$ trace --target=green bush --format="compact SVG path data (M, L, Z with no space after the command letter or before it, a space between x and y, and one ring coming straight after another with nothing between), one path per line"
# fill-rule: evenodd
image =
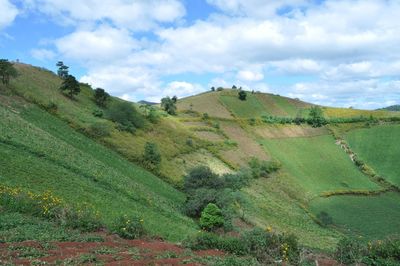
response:
M131 103L125 102L117 102L110 106L107 114L109 119L117 124L117 128L122 131L126 131L134 133L136 128L143 128L145 124L145 120L142 116Z
M93 116L100 118L103 117L104 114L102 110L97 109L92 112Z
M145 166L145 167L151 170L158 170L160 166L161 162L162 159L161 154L156 143L146 142L144 152L143 158Z
M331 216L326 212L325 211L321 211L317 216L317 219L320 221L321 225L326 227L327 226L333 224L333 220Z
M223 187L223 183L221 179L214 173L213 173L209 167L201 166L192 169L189 173L189 174L184 177L184 189L186 192L190 192L192 190L200 188L208 188L219 189Z
M109 125L105 123L97 122L92 124L91 124L87 130L86 131L88 134L89 135L95 138L100 138L110 136L111 132L111 129Z
M190 217L196 218L200 217L202 210L210 203L215 203L218 195L217 190L213 189L202 188L194 190L187 194L187 198L184 205L183 209L185 214Z
M335 254L336 259L341 263L346 264L360 263L362 259L363 255L366 251L365 248L359 240L354 238L349 237L345 237L338 242Z
M224 217L223 217L221 209L216 205L212 203L209 203L204 209L201 214L200 221L200 225L204 230L211 231L221 227L224 225Z
M281 166L280 163L273 161L264 161L259 159L255 157L252 157L249 162L249 166L252 173L253 178L265 177L265 178L269 176L270 174L279 170Z
M130 239L137 239L142 237L145 236L146 232L143 225L144 221L144 220L136 216L131 216L123 215L118 218L114 224L113 229L113 231L121 237L123 238Z

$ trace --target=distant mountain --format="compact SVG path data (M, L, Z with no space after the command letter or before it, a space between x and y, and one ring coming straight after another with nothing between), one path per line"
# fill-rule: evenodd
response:
M379 110L396 111L400 111L400 105L391 105L393 106L389 106L384 108L378 109Z
M157 105L158 103L148 101L142 100L138 102L139 104L150 105Z

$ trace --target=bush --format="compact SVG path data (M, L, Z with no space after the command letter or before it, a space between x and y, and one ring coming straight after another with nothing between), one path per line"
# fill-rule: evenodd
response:
M103 107L105 107L110 96L105 90L101 88L98 88L94 90L94 99L97 105Z
M52 113L56 113L58 110L58 106L55 102L51 101L46 105L45 104L44 109L49 112Z
M241 90L238 92L238 97L241 101L245 101L247 97L247 93L245 91Z
M249 162L249 164L253 178L268 177L269 175L270 174L279 170L281 166L280 163L273 161L262 161L255 157L252 157Z
M95 117L99 117L99 118L103 117L104 114L102 110L97 109L92 112L92 113Z
M204 120L208 120L209 118L209 117L208 113L203 113L202 118Z
M187 194L187 198L185 203L184 206L184 212L187 216L196 218L200 217L202 210L210 203L216 203L217 199L217 190L213 189L202 188L194 190Z
M161 99L161 106L168 114L172 115L176 115L177 108L176 105L177 99L175 95L174 97L170 98L171 97L166 97Z
M349 237L345 237L338 242L335 254L336 259L341 263L346 264L358 263L361 262L365 250L363 246L359 240Z
M127 102L117 102L111 106L108 112L108 118L112 121L117 123L117 128L122 131L126 131L134 133L136 128L143 128L145 124L145 120L132 104Z
M187 192L200 188L209 188L218 189L223 187L223 183L221 179L214 173L213 173L209 167L201 166L194 168L189 172L189 174L184 177L184 190Z
M317 216L317 219L320 221L321 225L326 227L327 226L333 224L333 220L331 216L327 213L324 211L320 212Z
M146 232L143 225L144 221L144 220L136 216L132 216L128 217L127 215L123 215L118 218L114 224L113 228L114 232L120 236L121 237L127 239L137 239L143 237L146 233Z
M162 159L161 154L156 143L146 142L144 152L143 158L145 166L149 169L151 170L155 170L159 169L161 162Z
M221 209L216 205L212 203L209 203L204 209L201 214L200 221L200 226L204 229L208 231L214 230L214 229L222 227L224 224L224 218L222 214Z
M105 123L97 122L98 123L91 124L87 130L86 130L89 135L95 138L100 138L110 136L111 132L111 129L109 125Z

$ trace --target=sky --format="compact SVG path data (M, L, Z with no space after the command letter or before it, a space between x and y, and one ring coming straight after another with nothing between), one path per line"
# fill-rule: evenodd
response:
M209 90L212 86L219 87L241 86L245 89L273 93L327 106L373 109L400 103L400 1L394 0L180 0L0 0L0 57L44 67L56 72L56 61L62 61L70 67L70 73L76 76L79 80L104 89L114 96L133 101L145 100L158 101L163 97L176 95L180 98Z

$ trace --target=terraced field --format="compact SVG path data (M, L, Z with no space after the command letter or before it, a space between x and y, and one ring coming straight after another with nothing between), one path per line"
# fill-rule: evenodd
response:
M345 137L353 151L357 154L360 159L364 161L369 165L380 175L397 186L400 186L400 165L399 161L400 155L400 146L399 142L400 130L400 125L383 125L370 128L359 129L353 130L346 134Z
M264 139L260 141L263 145L266 151L275 159L279 160L282 164L282 177L286 179L288 183L297 188L301 188L307 199L317 196L324 192L344 190L376 190L380 188L378 185L372 182L356 168L347 155L343 152L339 146L335 145L335 141L331 135L322 135L324 136L296 138L276 139Z

